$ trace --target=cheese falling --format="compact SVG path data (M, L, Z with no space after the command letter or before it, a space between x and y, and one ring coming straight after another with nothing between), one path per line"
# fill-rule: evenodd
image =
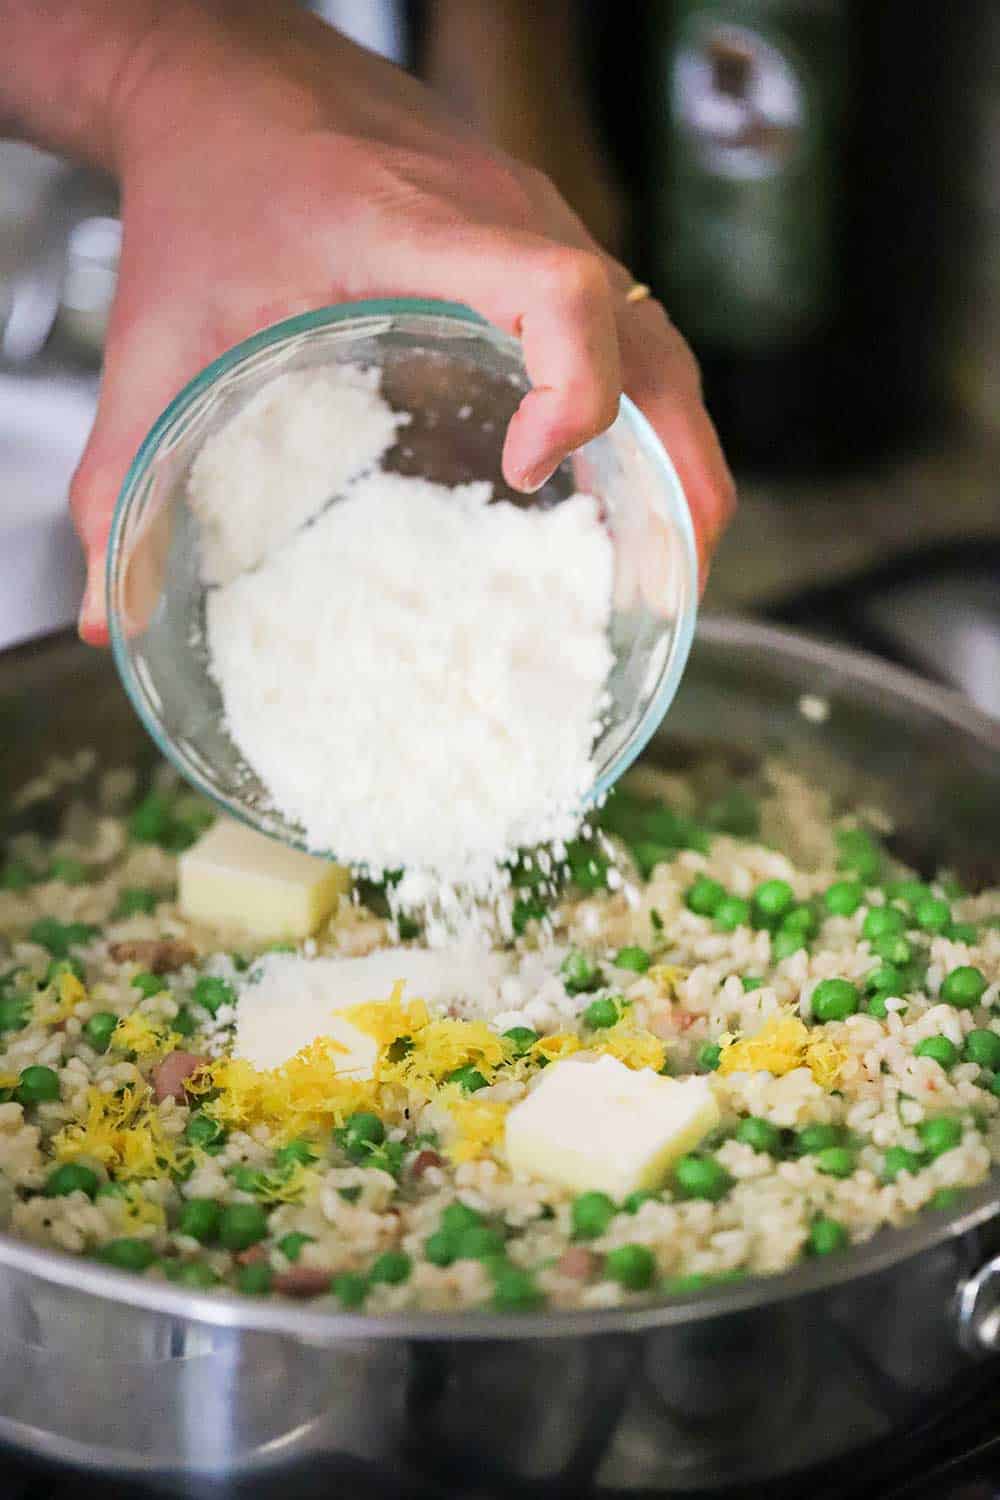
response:
M608 1054L593 1060L578 1056L549 1065L529 1095L511 1109L506 1118L505 1141L508 1164L514 1173L543 1179L576 1192L599 1190L619 1199L632 1191L661 1187L672 1164L717 1125L721 1116L708 1080L698 1076L681 1081L660 1075L647 1068L633 1070Z
M220 818L179 861L179 907L185 918L208 926L241 929L260 942L302 939L313 933L350 888L350 874L345 868L283 845L235 821Z

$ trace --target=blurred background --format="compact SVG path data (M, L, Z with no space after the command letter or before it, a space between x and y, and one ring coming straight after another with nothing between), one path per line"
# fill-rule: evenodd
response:
M652 286L700 357L708 400L741 488L741 509L713 571L705 607L762 614L878 651L961 689L1000 716L1000 5L980 0L617 0L319 0L312 8L357 40L417 73L499 146L547 171L598 238ZM0 648L73 619L83 576L65 510L66 487L93 413L105 323L115 281L120 234L113 184L22 145L0 144Z

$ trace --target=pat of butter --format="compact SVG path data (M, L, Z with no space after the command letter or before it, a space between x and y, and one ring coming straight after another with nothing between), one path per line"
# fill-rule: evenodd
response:
M350 887L350 874L345 868L287 847L231 819L219 819L179 861L179 904L182 914L190 920L214 926L241 928L262 942L284 939L299 939L311 935Z
M672 1164L719 1123L719 1110L708 1081L700 1076L678 1081L647 1069L633 1070L608 1054L593 1060L578 1056L550 1064L533 1090L506 1117L506 1152L510 1169L578 1191L598 1190L618 1198L638 1189L654 1189L662 1185Z

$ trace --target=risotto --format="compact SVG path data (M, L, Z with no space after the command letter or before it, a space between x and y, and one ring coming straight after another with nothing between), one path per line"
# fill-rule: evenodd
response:
M927 1210L949 1208L1000 1156L1000 891L969 893L945 875L926 885L891 860L876 813L834 816L823 794L775 764L753 789L643 770L609 800L591 837L571 847L557 877L528 857L514 869L501 947L513 977L488 1004L470 998L441 1008L400 987L351 1013L377 1058L368 1078L339 1069L340 1048L321 1037L275 1070L232 1055L240 1002L270 961L240 933L185 923L175 903L177 857L211 817L164 774L139 798L128 773L105 774L93 796L75 798L54 840L19 834L0 854L0 1225L11 1234L153 1278L256 1296L322 1297L376 1314L411 1309L594 1307L787 1269L804 1257L838 1254ZM660 1185L623 1196L576 1191L508 1170L504 1122L554 1063L571 1056L611 1056L629 1068L709 1081L719 1123L671 1165ZM382 891L359 885L298 953L303 962L422 942L412 925L392 927Z

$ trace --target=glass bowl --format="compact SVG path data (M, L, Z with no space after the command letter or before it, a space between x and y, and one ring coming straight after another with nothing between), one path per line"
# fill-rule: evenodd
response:
M126 476L114 514L108 557L107 602L114 660L129 697L152 738L188 781L235 818L298 848L311 848L300 829L271 807L266 790L227 734L219 688L210 674L204 639L205 586L200 577L199 528L187 499L188 472L202 445L279 373L340 363L380 367L384 397L412 418L384 460L384 467L451 485L476 479L493 480L496 494L521 505L550 506L577 489L597 496L614 548L614 596L610 635L614 663L607 685L609 704L594 751L595 781L590 798L600 798L642 750L662 719L678 687L692 641L697 604L697 564L691 520L678 476L649 424L626 397L611 429L579 450L530 498L508 490L499 471L506 424L529 386L519 344L458 305L400 299L327 308L282 322L241 343L209 366L176 397L149 433Z

